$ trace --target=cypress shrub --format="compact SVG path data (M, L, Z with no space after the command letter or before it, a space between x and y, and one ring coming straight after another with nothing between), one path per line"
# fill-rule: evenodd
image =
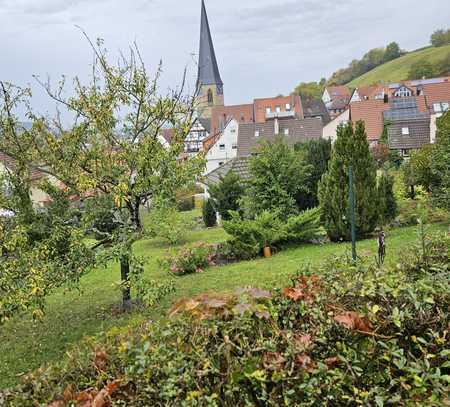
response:
M203 220L206 227L213 227L216 225L217 221L216 212L213 206L211 198L204 201L203 209L202 213L203 217Z

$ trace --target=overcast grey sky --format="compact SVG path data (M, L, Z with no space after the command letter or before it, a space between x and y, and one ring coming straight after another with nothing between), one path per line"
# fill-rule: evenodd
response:
M317 80L348 64L352 59L361 57L368 49L396 40L402 48L409 50L426 45L433 29L450 26L450 0L444 0L279 0L205 0L220 69L225 86L225 99L227 104L246 103L257 97L274 96L281 93L287 94L301 81ZM92 38L101 37L113 55L127 48L133 41L137 42L148 68L154 67L162 57L164 72L161 85L174 87L180 82L184 66L189 65L189 81L194 85L196 70L193 54L198 52L200 12L200 0L0 0L0 79L23 85L33 83L32 74L49 75L55 80L61 75L87 77L92 57L89 45L75 26L80 25ZM37 91L34 104L43 112L52 105Z

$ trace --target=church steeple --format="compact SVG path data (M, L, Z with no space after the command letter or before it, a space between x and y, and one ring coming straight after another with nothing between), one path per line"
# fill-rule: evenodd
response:
M204 0L202 0L201 7L200 47L199 48L198 74L197 81L197 90L199 98L200 112L200 116L207 117L211 115L211 110L212 106L220 106L224 104L223 93L223 85L218 66L213 43L205 5Z

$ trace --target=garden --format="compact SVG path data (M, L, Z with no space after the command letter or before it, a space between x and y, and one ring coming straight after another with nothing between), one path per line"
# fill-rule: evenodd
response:
M70 131L54 132L54 123L29 111L33 127L16 131L21 126L12 112L28 102L29 91L4 85L0 117L0 149L17 163L4 177L0 206L15 215L0 221L1 258L0 293L1 383L0 404L22 406L197 405L442 405L448 402L449 366L448 355L449 298L450 112L439 119L437 144L418 151L406 162L383 145L370 149L363 122L339 126L335 145L321 139L291 146L281 139L261 143L249 163L249 178L230 172L209 188L202 212L192 208L192 195L197 194L204 162L202 155L180 159L193 118L194 100L181 94L158 95L145 69L134 58L119 67L109 65L105 52L98 46L94 82L89 89L79 83L72 98L61 100L61 93L47 92L76 116ZM30 163L60 182L39 184L51 199L44 210L36 211L31 203ZM166 148L158 141L159 130L169 124L175 130L172 144ZM353 226L357 237L356 258L350 256ZM382 234L386 237L386 258L379 255ZM121 117L118 106L130 113ZM349 183L349 167L354 171Z

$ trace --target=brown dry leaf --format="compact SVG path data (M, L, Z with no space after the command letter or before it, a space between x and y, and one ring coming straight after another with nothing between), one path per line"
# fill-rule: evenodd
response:
M65 401L63 400L56 400L54 401L49 404L48 403L46 407L64 407L65 405Z
M94 365L97 369L102 371L106 369L107 365L107 361L108 357L106 353L103 349L98 349L95 351L94 360Z
M123 380L117 379L107 385L105 388L107 391L109 395L111 395L116 392L118 388L120 388L122 381Z
M105 388L97 394L92 403L92 407L109 407L110 405L110 401L108 392Z
M296 302L306 297L302 289L298 288L286 288L284 289L283 290L283 294L288 298Z
M88 389L76 395L75 400L77 403L77 407L92 407L92 403L94 399L98 392L96 389Z
M68 385L65 389L63 393L64 401L69 401L74 399L75 397L75 393L74 393L72 385Z
M315 362L307 355L303 354L301 355L297 355L296 360L298 364L300 364L301 367L306 370L309 371L315 367Z
M258 288L249 288L248 291L248 293L252 298L257 299L271 299L272 297L272 295L269 291L260 289Z
M205 306L206 305L212 308L221 308L227 305L227 301L223 299L217 298L209 298L204 301Z
M307 334L309 335L294 335L294 341L296 345L296 346L301 347L306 349L307 348L311 345L312 341L311 335Z
M271 352L273 353L268 353L264 354L262 359L262 363L265 369L270 370L282 370L284 366L285 360L285 358L279 353Z
M331 368L338 365L342 362L340 358L336 357L332 357L325 359L325 361L324 361L328 368Z
M337 315L333 318L336 322L350 330L355 330L369 333L373 332L369 321L363 316L356 312L350 311L349 312L345 312Z

